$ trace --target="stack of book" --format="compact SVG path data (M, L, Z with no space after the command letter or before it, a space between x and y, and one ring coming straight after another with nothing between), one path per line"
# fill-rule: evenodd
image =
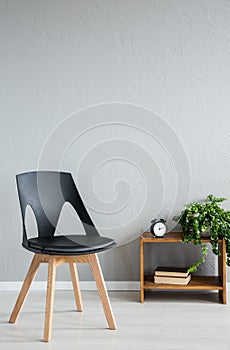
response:
M154 283L159 284L169 284L182 285L186 285L190 282L191 278L191 274L187 271L187 268L171 267L157 267L155 271L154 272Z

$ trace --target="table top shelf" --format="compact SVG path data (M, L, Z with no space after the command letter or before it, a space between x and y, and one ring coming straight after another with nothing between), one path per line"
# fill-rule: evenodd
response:
M144 232L141 237L141 241L149 243L178 243L183 242L183 232L169 232L164 235L164 237L154 237L151 232ZM208 243L210 242L210 238L206 237L202 237L200 240L204 243ZM222 242L222 240L219 240L219 242Z

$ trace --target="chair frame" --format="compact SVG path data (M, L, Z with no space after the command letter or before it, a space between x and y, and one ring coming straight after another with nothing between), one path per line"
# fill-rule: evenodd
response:
M31 285L35 277L41 263L48 263L48 275L47 286L46 303L44 329L44 335L43 339L45 343L51 340L53 312L54 296L54 292L56 272L56 267L64 263L68 263L69 264L76 304L77 311L82 312L83 310L83 306L76 263L89 263L93 273L97 287L107 321L109 329L116 330L116 325L112 309L110 303L102 272L97 254L89 254L74 256L46 255L48 254L35 254L32 261L26 276L20 292L9 320L9 323L15 323L19 315Z

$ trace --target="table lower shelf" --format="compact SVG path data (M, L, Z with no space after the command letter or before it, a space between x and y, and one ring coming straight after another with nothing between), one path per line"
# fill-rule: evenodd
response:
M221 281L219 277L217 276L192 276L192 278L188 285L163 284L155 284L153 281L153 276L145 276L143 289L167 289L194 290L222 290L224 289Z

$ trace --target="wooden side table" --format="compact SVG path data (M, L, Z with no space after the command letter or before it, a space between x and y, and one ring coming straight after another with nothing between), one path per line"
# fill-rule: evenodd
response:
M155 243L157 244L162 243L181 243L183 238L183 232L171 232L167 233L163 238L158 238L154 237L150 232L144 232L140 238L140 302L144 304L144 294L145 290L157 289L172 290L218 290L220 299L224 305L227 303L226 292L226 244L225 239L219 240L219 248L221 252L221 256L218 257L218 276L192 276L192 278L188 285L157 284L154 283L153 274L150 276L145 275L144 270L144 244ZM200 240L204 243L208 243L210 242L209 238L203 238Z

